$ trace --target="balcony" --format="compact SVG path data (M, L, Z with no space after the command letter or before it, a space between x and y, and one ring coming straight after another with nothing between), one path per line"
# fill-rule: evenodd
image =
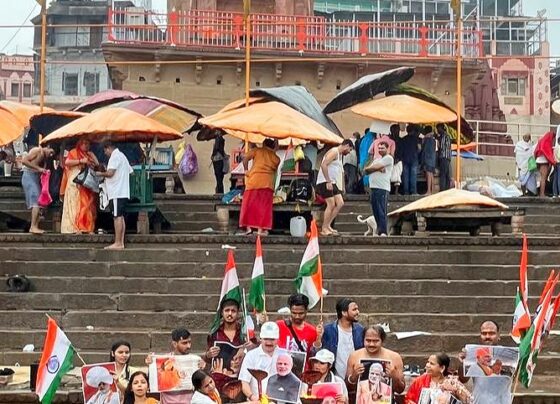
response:
M446 23L392 22L388 23L339 21L316 16L295 16L251 14L252 25L251 47L255 52L309 54L334 57L367 56L422 58L430 56L439 57L452 57L456 55L456 31ZM152 46L156 48L167 46L186 49L190 48L203 52L238 51L245 47L246 32L242 13L196 10L182 13L176 12L165 14L134 8L109 10L109 29L108 42L125 46ZM471 27L466 27L462 32L462 56L469 58L483 57L483 45L481 32Z

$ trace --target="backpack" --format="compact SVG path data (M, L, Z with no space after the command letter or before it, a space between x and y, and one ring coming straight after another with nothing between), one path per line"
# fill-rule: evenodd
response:
M290 189L288 197L288 201L302 202L306 203L313 200L314 195L313 194L313 188L310 181L306 179L293 180L290 186Z
M193 176L198 173L198 164L197 157L195 153L190 144L188 144L185 149L184 153L181 159L180 166L179 168L181 173L184 177L188 177Z

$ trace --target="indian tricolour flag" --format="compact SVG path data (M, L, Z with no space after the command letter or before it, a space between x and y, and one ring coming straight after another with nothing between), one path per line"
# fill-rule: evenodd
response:
M214 333L219 327L221 322L221 316L220 309L224 300L228 300L230 299L236 301L240 307L242 302L241 295L241 291L236 268L236 263L235 265L233 250L229 249L228 252L224 278L222 284L220 298L215 318L210 331L210 334Z
M520 343L521 339L529 329L531 326L531 317L528 305L528 284L527 271L528 257L527 238L525 234L523 236L523 245L520 266L520 285L517 290L511 335L513 340L518 344Z
M251 282L248 300L253 307L254 311L258 313L265 311L265 297L264 274L264 267L262 255L262 249L260 236L257 236L256 245L256 252L254 264L252 272Z
M63 332L52 318L49 318L47 333L40 362L37 373L36 386L36 392L42 404L51 404L63 376L66 373L72 368L75 351L71 343Z
M323 294L322 281L322 267L320 257L318 234L317 228L315 220L312 220L310 228L311 232L309 240L301 262L299 272L295 281L298 292L307 296L310 302L309 307L312 308L319 302Z

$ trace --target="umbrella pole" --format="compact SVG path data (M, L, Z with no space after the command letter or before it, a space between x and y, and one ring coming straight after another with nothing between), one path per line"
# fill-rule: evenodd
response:
M45 82L46 70L46 39L47 17L47 11L46 0L45 0L40 3L41 5L41 42L40 65L40 111L42 114L44 107Z
M250 12L246 15L245 24L246 29L245 48L245 60L246 64L245 81L245 107L249 107L250 89L251 60L251 17ZM248 143L248 133L245 136L245 153L248 153L249 146Z
M456 79L457 83L456 105L457 123L457 132L456 130L457 137L456 142L457 146L455 186L460 189L461 171L460 145L461 141L461 125L462 91L462 58L461 53L462 49L462 16L461 4L460 0L457 9L456 25L457 27L457 65L456 69L457 77Z

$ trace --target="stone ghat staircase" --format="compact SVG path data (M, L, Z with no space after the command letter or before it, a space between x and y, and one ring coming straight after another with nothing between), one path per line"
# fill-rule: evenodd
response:
M242 286L248 287L254 254L254 238L208 235L189 235L130 236L127 250L120 252L105 251L101 247L111 240L106 235L78 236L0 234L0 275L26 274L32 282L32 291L25 293L0 292L0 365L28 364L38 359L44 336L47 313L58 321L88 363L106 361L109 347L115 339L125 338L133 344L133 364L141 364L147 352L165 352L169 349L170 329L184 325L194 332L193 351L202 352L205 348L205 336L217 306L226 253L220 246L225 243L237 246L236 255L237 268ZM321 240L321 255L324 266L324 286L329 292L324 304L326 321L333 320L335 300L344 295L357 298L361 310L360 321L365 324L387 322L393 331L427 331L433 335L397 340L392 333L385 345L401 353L406 363L423 365L429 354L442 350L455 354L467 343L476 343L479 324L486 319L493 319L503 326L503 344L512 345L509 335L518 273L520 240L512 238L462 237L409 237L369 239L347 236ZM265 239L263 244L268 308L272 318L279 318L274 312L285 304L287 296L294 291L293 283L305 245L305 241L284 237L273 236ZM530 238L529 273L532 309L550 269L556 267L560 259L560 238ZM558 377L560 366L560 335L551 335L539 359L537 370L539 376ZM23 353L21 348L30 342L37 347L36 353ZM310 321L316 323L320 316L316 308L310 315ZM546 392L557 387L547 385Z

